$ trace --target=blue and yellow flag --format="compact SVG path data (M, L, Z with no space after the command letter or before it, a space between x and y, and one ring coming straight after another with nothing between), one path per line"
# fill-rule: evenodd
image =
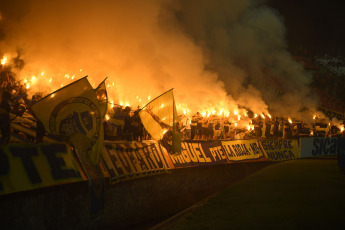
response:
M44 126L46 131L51 134L58 137L77 148L88 154L89 158L93 164L97 164L100 158L100 154L103 146L104 132L102 124L102 114L101 105L98 100L95 92L86 77L84 77L48 95L33 105L31 108L36 118L41 121Z
M142 109L139 114L143 124L145 128L152 137L157 140L165 147L169 154L181 154L181 136L178 125L176 109L173 93L173 90L171 89L153 100L145 106Z

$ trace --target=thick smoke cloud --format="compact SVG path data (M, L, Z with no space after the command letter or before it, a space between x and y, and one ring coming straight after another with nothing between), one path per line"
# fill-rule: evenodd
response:
M29 79L33 76L40 80L33 83L31 90L52 90L70 82L73 75L77 78L87 75L95 85L108 76L109 92L114 102L142 106L148 102L148 96L152 98L174 87L177 102L181 109L189 109L194 112L200 112L225 109L232 112L238 105L247 107L256 113L267 113L271 111L277 115L298 114L302 107L312 109L316 106L314 99L309 96L308 85L312 79L303 71L302 67L293 61L286 49L284 24L278 14L264 5L253 1L220 0L214 1L199 0L181 1L177 0L127 1L113 1L109 0L93 1L81 0L41 1L37 0L25 1L1 1L0 9L1 31L5 32L0 42L0 53L13 54L19 47L23 52L23 57L26 63L25 68L16 74L22 79Z
M312 79L299 64L293 61L287 50L285 39L285 29L283 23L278 13L262 4L256 4L252 1L223 0L210 3L209 1L188 1L179 7L182 12L181 25L187 33L191 34L196 43L200 45L209 57L208 68L217 72L220 80L225 83L225 88L239 104L247 106L257 113L264 112L268 109L277 115L302 117L301 108L315 110L318 101L311 95L308 87Z

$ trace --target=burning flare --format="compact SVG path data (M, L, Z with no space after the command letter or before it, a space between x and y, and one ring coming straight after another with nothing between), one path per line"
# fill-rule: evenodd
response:
M3 65L7 64L7 58L5 55L1 60L1 65Z

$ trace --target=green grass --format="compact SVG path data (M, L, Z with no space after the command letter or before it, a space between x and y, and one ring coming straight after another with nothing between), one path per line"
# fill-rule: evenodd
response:
M345 175L340 171L336 160L318 160L308 159L282 162L268 167L250 176L238 183L227 188L209 199L205 204L200 207L196 208L190 213L174 222L168 229L174 230L191 229L345 229Z

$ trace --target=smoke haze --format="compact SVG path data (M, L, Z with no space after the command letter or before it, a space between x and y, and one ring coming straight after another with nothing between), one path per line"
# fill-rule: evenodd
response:
M179 111L187 109L193 112L201 112L225 109L232 112L240 106L244 106L256 113L270 113L281 116L303 117L302 109L313 112L317 106L317 100L310 96L309 87L311 76L304 72L303 67L293 61L286 48L284 24L278 13L258 1L219 0L215 1L199 0L181 1L183 0L119 1L103 0L97 1L79 0L41 1L37 0L25 1L14 0L10 1L0 1L0 53L14 57L19 49L26 64L16 75L21 79L33 79L31 91L51 91L71 82L72 75L78 78L87 75L95 86L107 76L108 92L113 102L118 104L145 105L150 100L173 87Z

